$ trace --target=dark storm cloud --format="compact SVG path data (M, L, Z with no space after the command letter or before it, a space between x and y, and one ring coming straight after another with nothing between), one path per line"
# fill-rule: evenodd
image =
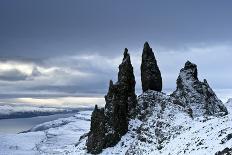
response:
M187 59L198 64L200 78L206 78L213 88L232 88L231 81L232 77L230 64L232 55L232 33L231 6L232 2L228 1L213 1L209 0L201 1L187 1L183 0L171 1L158 1L160 0L148 1L133 0L126 1L100 0L96 1L78 0L42 0L38 1L34 0L1 0L0 6L0 95L8 93L6 96L43 96L49 95L53 96L60 95L93 96L98 94L102 95L106 93L109 79L116 81L118 66L121 61L122 57L123 48L128 47L131 54L136 76L137 86L137 92L141 92L140 79L140 73L139 68L143 43L148 40L151 46L154 50L164 79L164 89L169 90L175 89L175 81L181 68Z
M67 1L61 0L23 0L19 1L15 0L4 0L0 2L0 17L1 21L0 28L0 45L1 57L43 58L64 55L69 55L81 53L88 53L99 52L105 55L118 55L121 48L127 47L130 48L139 48L143 42L147 40L168 48L183 48L186 43L205 42L214 42L231 41L232 38L231 33L232 21L230 20L232 12L230 1L186 1L182 0L172 1L141 1L137 0L121 1L116 2L112 0L107 1L103 0L93 1L80 0L80 1L71 0Z

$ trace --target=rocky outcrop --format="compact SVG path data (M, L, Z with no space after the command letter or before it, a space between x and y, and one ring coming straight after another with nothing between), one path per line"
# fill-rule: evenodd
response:
M206 80L202 82L198 80L198 75L197 66L191 62L187 61L185 64L184 68L182 68L178 77L177 82L177 86L176 90L170 95L177 99L177 102L178 100L180 101L176 103L181 105L184 107L189 108L192 110L193 116L194 117L206 115L223 115L227 114L227 110L225 106L223 104L221 100L219 100L214 92L210 87Z
M142 89L143 91L144 92L150 89L151 90L153 90L161 92L162 90L162 79L160 71L156 60L153 52L148 43L149 42L145 42L142 55L141 72Z
M229 148L227 147L221 151L216 152L215 155L231 155L232 153L232 148Z
M96 154L101 152L101 151L105 146L105 136L104 136L106 131L105 126L105 119L104 110L103 108L99 109L96 105L91 117L91 121L90 132L88 136L88 140L86 144L87 148L91 148L91 153Z
M226 147L231 146L231 128L228 127L231 121L231 114L223 116L228 114L227 110L231 111L232 107L231 101L226 102L227 108L224 105L217 97L205 79L202 83L198 78L198 74L197 65L187 61L181 70L177 80L177 88L170 96L162 92L162 77L153 52L148 43L146 42L143 49L141 69L141 77L143 93L138 98L135 94L135 79L129 53L126 48L122 62L119 66L118 81L114 83L110 80L108 93L105 96L105 107L100 109L96 106L92 114L91 121L91 127L87 137L84 136L79 144L81 153L86 155L86 145L88 153L97 154L103 152L103 154L165 154L202 154L201 149L207 149L211 154L215 154L215 145L222 144ZM228 148L218 153L231 151ZM221 117L207 117L212 115ZM214 145L208 145L214 141ZM205 145L208 147L201 147Z
M123 58L122 62L119 66L118 80L114 85L112 80L110 81L109 88L108 92L105 98L106 103L105 108L99 109L96 106L93 112L91 120L91 128L88 137L87 144L87 149L89 153L100 153L104 148L116 145L123 135L127 133L128 129L128 125L129 119L135 115L135 111L137 103L137 97L135 94L135 79L133 71L133 68L131 64L130 56L128 53L128 49L125 49Z

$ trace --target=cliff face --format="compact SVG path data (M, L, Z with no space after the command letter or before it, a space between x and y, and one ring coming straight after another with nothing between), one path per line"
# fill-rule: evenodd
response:
M223 104L221 100L218 99L216 95L210 87L206 80L202 82L198 80L198 75L197 66L191 62L187 61L185 64L184 68L181 69L177 81L177 86L176 91L175 91L170 95L172 96L178 100L180 105L184 107L189 108L191 109L193 113L193 117L196 117L204 115L224 115L228 113L226 108Z
M146 42L144 45L142 56L141 71L141 76L142 88L143 92L147 91L148 90L162 91L162 79L160 71L156 60L153 52L148 43Z
M101 153L102 149L110 146L114 146L128 130L128 123L130 118L135 114L135 110L137 103L137 97L135 94L135 79L133 71L133 68L131 64L130 56L127 49L125 49L123 58L122 62L119 66L118 81L114 84L110 80L109 88L108 92L105 98L106 103L105 108L99 109L95 106L91 120L91 128L88 136L87 145L86 143L88 152L93 153Z

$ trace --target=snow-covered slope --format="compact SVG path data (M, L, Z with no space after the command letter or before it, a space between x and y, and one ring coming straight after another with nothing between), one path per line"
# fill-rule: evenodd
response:
M67 118L63 118L53 121L44 123L36 126L29 131L29 132L17 134L0 134L0 155L17 155L52 154L66 154L74 151L75 145L78 141L81 135L82 135L88 131L90 126L90 119L91 111L80 111L75 116Z
M182 107L173 103L173 98L163 93L152 91L150 91L139 96L139 103L141 112L139 113L138 117L130 121L129 130L127 134L123 136L120 142L116 146L105 149L101 154L105 155L114 154L124 155L125 154L140 154L187 155L205 155L212 155L219 151L229 151L232 146L232 99L228 101L225 105L227 107L229 114L225 116L219 117L212 116L208 117L198 117L193 119L186 113ZM81 111L73 117L60 119L38 125L26 133L14 134L0 135L0 149L1 155L18 155L59 154L82 155L87 154L86 149L86 137L82 138L78 143L80 136L88 132L90 127L90 120L91 111ZM166 106L162 105L165 101L169 104Z
M128 133L122 137L121 141L116 146L103 150L102 154L106 155L111 154L159 154L170 155L175 154L184 155L189 154L194 155L198 154L203 155L211 155L223 150L226 148L231 149L232 145L232 101L225 103L230 114L220 117L211 116L207 117L198 117L193 119L192 117L188 115L182 107L173 103L173 98L162 93L150 91L139 96L139 108L141 111L137 119L131 120ZM80 141L80 144L76 148L73 154L87 154L85 145L87 138Z

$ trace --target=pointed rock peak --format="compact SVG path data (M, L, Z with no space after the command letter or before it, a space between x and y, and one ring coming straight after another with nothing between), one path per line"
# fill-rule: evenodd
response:
M128 52L128 49L126 47L124 50L124 56L123 61L124 61L129 58L130 61L130 56Z
M141 72L141 76L142 86L143 92L150 89L150 90L161 91L162 89L162 79L160 71L156 60L153 52L148 43L149 42L145 42L142 55Z
M149 43L147 42L145 42L144 45L144 49L150 49Z
M198 76L197 65L189 61L186 62L184 68L180 71L187 71L187 73L190 72L191 74L189 75L191 75L196 79L198 79Z
M153 52L151 47L150 49L150 46L147 41L146 43L145 41L143 51L143 56L153 56L154 58L154 53Z
M128 52L128 51L127 47L124 52L124 57L121 64L119 66L118 78L118 82L124 82L128 83L128 81L132 81L130 80L134 81L134 78L133 67L131 63L130 56Z
M126 57L130 54L128 54L128 49L126 47L124 50L124 57Z
M197 68L197 65L193 63L192 63L189 61L188 60L185 64L184 69L188 69Z

